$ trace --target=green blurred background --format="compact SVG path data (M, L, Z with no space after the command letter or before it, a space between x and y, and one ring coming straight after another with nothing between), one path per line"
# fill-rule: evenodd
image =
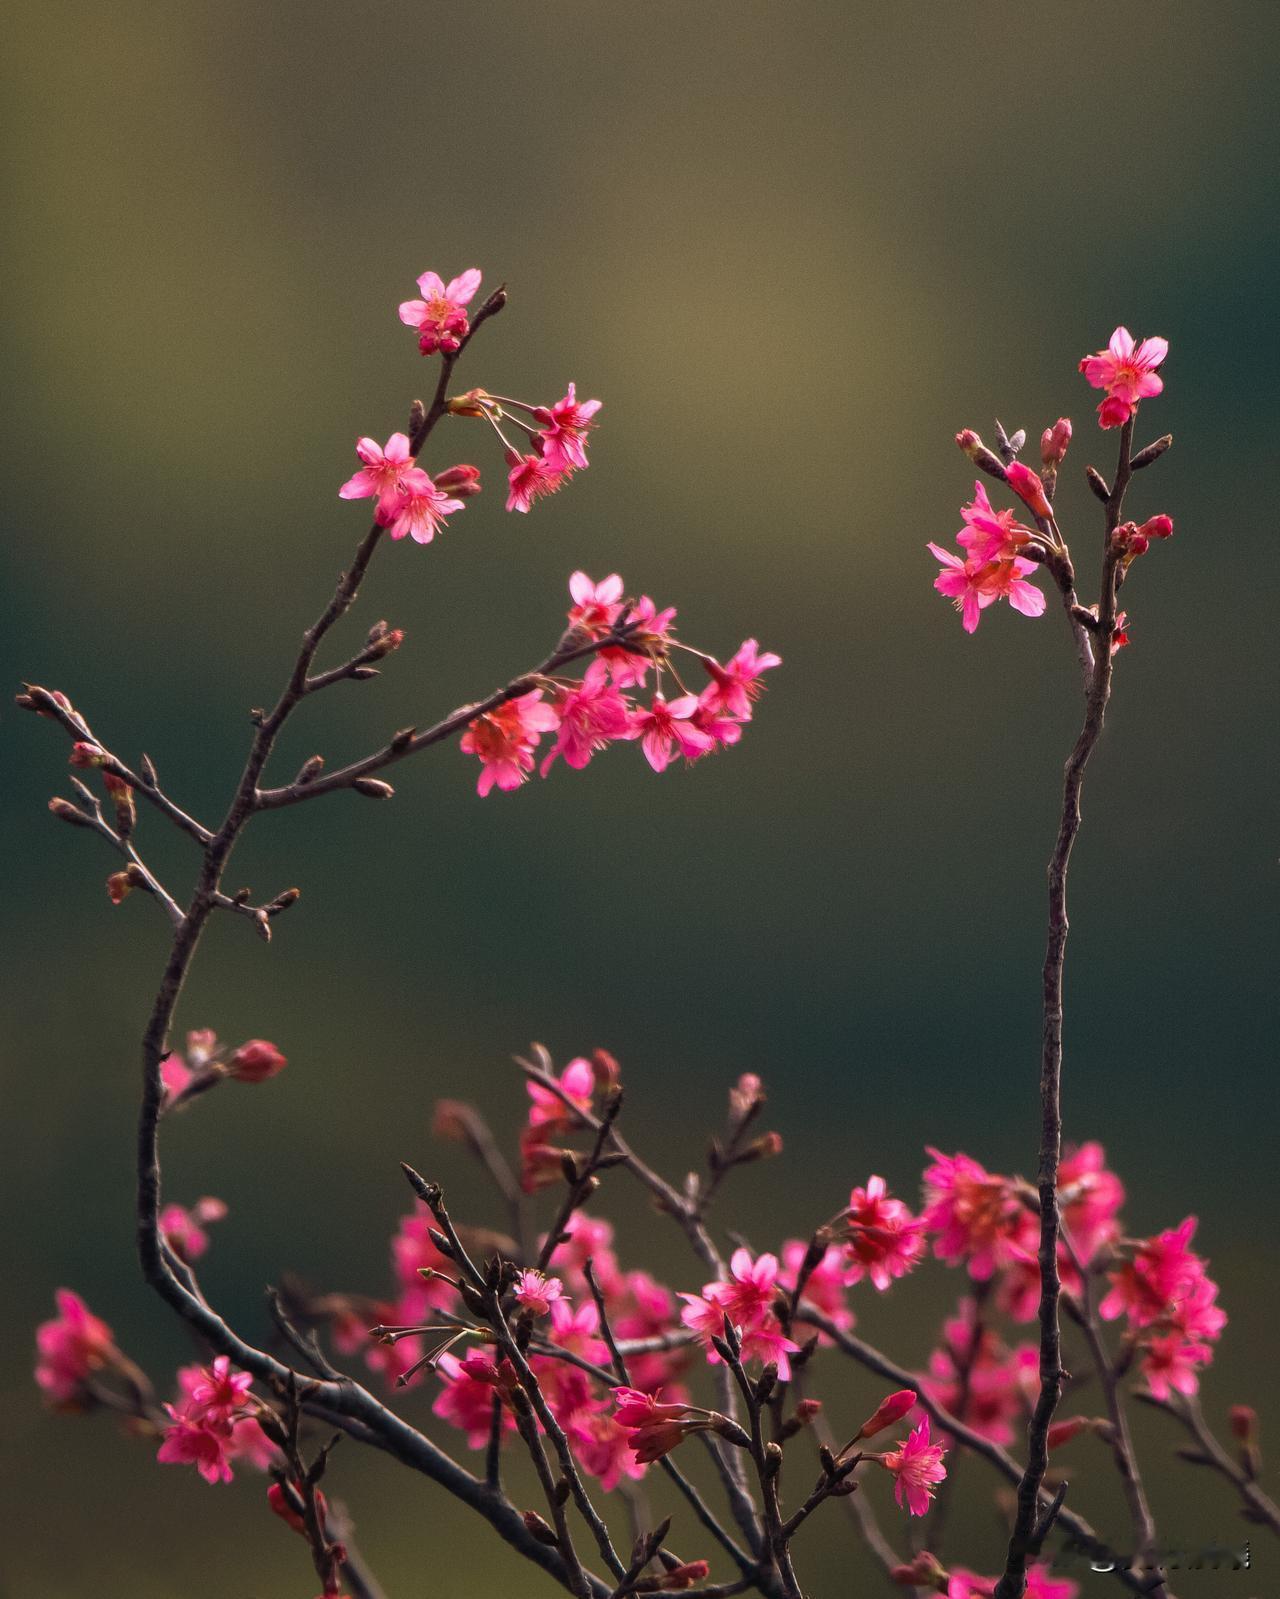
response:
M1171 339L1166 396L1143 409L1141 436L1174 430L1178 447L1134 488L1132 510L1177 519L1126 592L1133 637L1089 788L1073 883L1066 1110L1069 1133L1103 1138L1131 1191L1130 1226L1145 1233L1195 1210L1232 1319L1205 1387L1209 1408L1268 1397L1276 1310L1274 950L1264 912L1275 870L1272 526L1277 424L1275 12L1262 6L600 5L98 5L20 4L5 49L5 672L66 690L126 759L147 748L171 789L207 820L220 815L250 730L367 519L335 498L358 432L385 438L434 379L394 312L419 272L479 266L512 300L464 363L465 382L549 401L569 379L606 402L589 472L526 518L503 515L497 455L477 424L446 423L426 464L476 460L490 485L434 546L385 549L340 648L381 615L409 634L379 683L341 688L296 717L278 771L317 749L336 762L480 693L540 657L561 627L566 574L579 565L679 606L682 635L724 653L750 633L786 657L739 751L657 779L632 749L512 795L475 798L473 764L448 747L402 768L389 806L343 796L261 821L235 858L229 884L305 890L269 950L229 918L204 946L179 1021L278 1040L292 1064L275 1084L216 1095L167 1137L170 1197L220 1193L232 1208L204 1268L209 1289L246 1333L264 1336L261 1287L291 1265L321 1284L380 1290L408 1158L498 1220L456 1152L429 1144L434 1097L468 1095L513 1129L524 1099L508 1057L537 1037L561 1059L600 1043L624 1061L634 1138L675 1175L696 1161L736 1073L761 1072L787 1155L738 1184L735 1216L758 1247L813 1225L874 1169L914 1199L925 1141L1024 1172L1034 1164L1043 870L1079 697L1059 615L1034 624L999 607L971 640L933 590L926 538L950 540L973 475L951 442L958 426L1077 424L1059 505L1082 568L1099 522L1081 468L1111 459L1075 362L1121 323ZM14 712L4 713L6 1318L0 1588L6 1599L306 1599L314 1585L302 1548L262 1511L256 1481L214 1491L96 1421L48 1418L30 1381L30 1330L73 1284L160 1379L190 1350L137 1280L129 1223L136 1043L167 938L149 903L106 904L107 852L45 819L47 795L66 788L62 735ZM392 1599L552 1591L432 1488L349 1447L334 1474ZM1238 1524L1224 1490L1169 1460L1173 1435L1141 1417L1158 1513L1180 1538L1227 1537ZM864 1332L919 1365L959 1279L937 1267L885 1301L856 1295ZM652 1261L682 1288L701 1279L616 1180L627 1265ZM815 1593L854 1592L865 1571L834 1514L808 1556ZM967 1468L955 1547L977 1564L996 1546L988 1480ZM1076 1501L1123 1543L1121 1500L1085 1449ZM184 842L145 817L142 843L177 889L188 882ZM1273 1551L1250 1578L1187 1579L1187 1592L1280 1593ZM837 1427L875 1387L833 1370Z

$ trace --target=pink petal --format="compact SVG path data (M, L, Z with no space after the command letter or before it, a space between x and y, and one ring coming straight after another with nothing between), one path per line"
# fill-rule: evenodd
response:
M1113 356L1120 360L1127 361L1134 353L1134 339L1127 328L1120 326L1115 329L1107 347Z
M951 552L934 543L930 542L926 546L944 566L963 571L964 563L961 559Z
M409 438L403 433L397 432L392 434L388 441L385 452L381 452L385 461L392 463L406 462L411 459Z
M1155 367L1161 364L1168 354L1168 341L1162 337L1155 336L1145 339L1137 349L1136 357L1139 364Z
M398 313L401 321L406 325L416 327L420 326L427 312L427 306L423 300L411 300L399 304Z
M1029 617L1037 617L1043 614L1046 606L1046 595L1033 584L1020 580L1015 580L1009 588L1007 597L1012 608Z
M478 289L482 280L482 273L480 269L469 269L450 281L444 291L446 298L456 304L463 305L469 303ZM422 280L418 282L422 288Z
M440 276L432 270L422 274L417 280L420 291L424 298L431 298L441 295L444 291L445 286Z

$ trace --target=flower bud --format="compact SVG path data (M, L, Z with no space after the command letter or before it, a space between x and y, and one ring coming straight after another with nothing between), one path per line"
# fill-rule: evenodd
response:
M270 1042L259 1039L253 1039L240 1046L231 1057L225 1068L227 1075L242 1083L257 1084L278 1074L287 1064L286 1057Z
M522 1519L527 1531L539 1542L552 1548L560 1546L558 1536L549 1524L536 1512L531 1510L523 1512Z
M1168 515L1160 514L1150 518L1140 526L1139 532L1149 539L1154 538L1164 539L1172 536L1173 530L1173 521Z
M1041 442L1041 451L1042 463L1046 469L1054 469L1060 465L1065 456L1072 437L1072 424L1069 418L1060 418L1054 425L1043 432Z
M918 1400L915 1390L905 1389L896 1391L883 1400L875 1412L863 1424L855 1436L859 1438L869 1438L895 1424L913 1408Z
M481 492L480 469L474 466L461 464L450 468L437 475L434 480L436 488L450 495L463 499L476 496Z
M186 1044L188 1064L193 1068L198 1068L206 1064L218 1048L218 1040L214 1029L194 1029L187 1032Z
M1082 1416L1076 1416L1050 1424L1047 1436L1047 1447L1051 1451L1063 1446L1084 1431L1091 1430L1092 1425L1090 1419Z
M1045 494L1043 482L1038 474L1019 462L1013 462L1006 467L1006 482L1035 515L1046 519L1053 516L1052 508Z
M608 1051L598 1048L592 1052L591 1061L592 1071L596 1089L602 1091L619 1086L621 1074L620 1065L614 1056Z
M393 796L395 791L393 786L380 780L363 777L353 779L352 786L355 791L367 797L383 799L388 799Z
M730 1090L729 1097L730 1116L735 1121L740 1121L764 1103L766 1098L763 1083L759 1076L753 1073L745 1073L739 1079L735 1087Z
M79 768L101 768L110 759L109 755L97 745L89 742L78 741L73 744L69 762L71 766Z
M364 653L367 659L381 659L398 649L404 641L405 634L403 629L387 629L376 638L370 640Z
M123 838L131 834L136 823L137 815L132 786L124 779L111 772L103 772L103 784L114 803L117 830Z
M1133 405L1115 396L1108 396L1098 407L1099 424L1104 429L1119 427L1128 422L1135 409Z
M783 1145L782 1135L774 1130L762 1135L751 1142L735 1156L734 1165L741 1165L764 1159L774 1158L782 1153Z
M958 432L955 436L955 441L958 447L972 460L976 460L978 452L984 448L981 438L974 429L966 428Z
M106 880L106 886L109 897L113 905L120 905L137 885L131 873L132 868L110 874Z
M1233 1437L1242 1443L1250 1443L1256 1441L1258 1432L1258 1418L1256 1410L1246 1405L1232 1405L1229 1411L1229 1424Z
M706 1578L710 1569L708 1561L700 1559L690 1562L681 1562L667 1569L660 1578L644 1579L637 1586L637 1592L664 1592L679 1591L691 1588Z
M90 819L83 814L75 804L61 797L55 796L48 801L48 808L51 814L73 825L84 826L91 826Z
M930 1551L922 1551L909 1563L892 1567L888 1574L891 1581L906 1587L933 1588L945 1594L950 1575Z
M454 415L481 418L485 417L493 404L486 392L480 388L475 388L459 396L451 398L447 401L447 410Z

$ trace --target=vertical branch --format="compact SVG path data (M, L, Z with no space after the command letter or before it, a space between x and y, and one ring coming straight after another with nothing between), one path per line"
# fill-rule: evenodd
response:
M995 1591L995 1599L1021 1599L1026 1586L1026 1568L1035 1537L1038 1497L1048 1465L1048 1432L1066 1376L1061 1361L1058 1180L1062 1127L1061 1086L1063 1051L1063 982L1068 929L1067 882L1070 857L1081 822L1081 797L1086 767L1102 730L1111 688L1117 571L1117 556L1113 542L1130 476L1133 417L1122 426L1117 471L1106 506L1105 539L1092 675L1089 681L1083 725L1065 766L1061 817L1048 869L1048 937L1042 976L1043 1021L1040 1087L1041 1121L1037 1183L1040 1206L1039 1270L1041 1278L1039 1392L1028 1432L1028 1461L1018 1489L1017 1509L1004 1572Z

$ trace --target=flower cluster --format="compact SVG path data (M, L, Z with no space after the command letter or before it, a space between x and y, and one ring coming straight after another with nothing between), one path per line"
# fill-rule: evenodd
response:
M961 509L964 527L955 537L966 553L960 557L931 541L927 546L943 567L933 585L938 592L951 599L962 615L964 631L975 632L982 611L1002 598L1023 615L1039 617L1047 606L1044 593L1028 580L1037 563L1019 554L1035 537L1032 531L1016 521L1013 511L994 511L982 482L976 480L974 500Z
M1079 368L1093 388L1105 390L1105 397L1098 407L1099 423L1104 430L1121 426L1134 415L1141 400L1159 395L1165 386L1156 369L1162 364L1168 353L1168 341L1161 337L1148 337L1138 346L1128 329L1122 326L1115 329L1106 350L1081 358Z
M251 1039L234 1048L222 1044L213 1029L198 1029L187 1032L185 1055L174 1050L162 1059L160 1067L165 1113L185 1106L193 1099L227 1079L244 1084L257 1085L278 1075L287 1066L287 1059L272 1042L262 1039ZM204 1214L193 1217L198 1224L221 1220L226 1209L216 1210L221 1201L206 1201ZM175 1213L175 1231L180 1226Z
M778 1295L778 1259L768 1252L753 1260L750 1250L738 1248L730 1258L728 1278L704 1285L700 1294L681 1293L685 1306L681 1319L704 1344L708 1361L715 1365L722 1359L714 1344L723 1340L726 1322L733 1326L741 1343L741 1359L776 1365L779 1378L785 1382L790 1376L790 1355L800 1352L799 1345L785 1334L774 1308Z
M648 596L624 605L622 579L615 573L596 583L581 571L570 578L569 626L583 642L608 639L625 626L624 642L603 645L581 679L554 677L507 700L472 721L460 741L462 752L478 756L482 767L477 787L482 797L495 787L505 791L522 785L535 768L537 750L544 734L556 734L538 769L544 778L558 758L578 771L609 743L638 741L651 768L660 773L679 755L689 762L738 742L763 686L762 673L780 664L780 657L748 638L726 663L680 643L673 637L674 608L659 610ZM690 693L677 675L672 658L677 649L698 660L709 680L698 694ZM651 667L659 681L645 703L631 699L625 690L644 688ZM669 672L681 692L670 700L663 694L660 680Z
M416 543L428 544L443 527L446 516L463 508L464 500L480 492L479 469L466 465L455 466L434 479L416 464L407 434L393 433L384 447L368 436L357 439L356 452L364 466L342 485L338 495L344 499L375 498L375 520L395 541L410 536Z
M1104 1320L1126 1316L1130 1338L1141 1351L1140 1370L1155 1398L1168 1399L1172 1390L1188 1396L1198 1391L1198 1369L1212 1361L1211 1343L1218 1339L1227 1321L1226 1313L1215 1303L1219 1286L1207 1276L1207 1262L1189 1248L1198 1221L1190 1216L1178 1227L1137 1242L1128 1258L1110 1275L1111 1289L1098 1308Z
M251 1396L251 1376L233 1370L228 1357L218 1356L209 1367L188 1367L178 1370L179 1397L176 1403L164 1405L171 1424L166 1429L156 1458L163 1463L194 1464L205 1481L212 1484L231 1482L233 1461L244 1460L257 1469L265 1471L279 1460L279 1452L258 1421L259 1405Z

